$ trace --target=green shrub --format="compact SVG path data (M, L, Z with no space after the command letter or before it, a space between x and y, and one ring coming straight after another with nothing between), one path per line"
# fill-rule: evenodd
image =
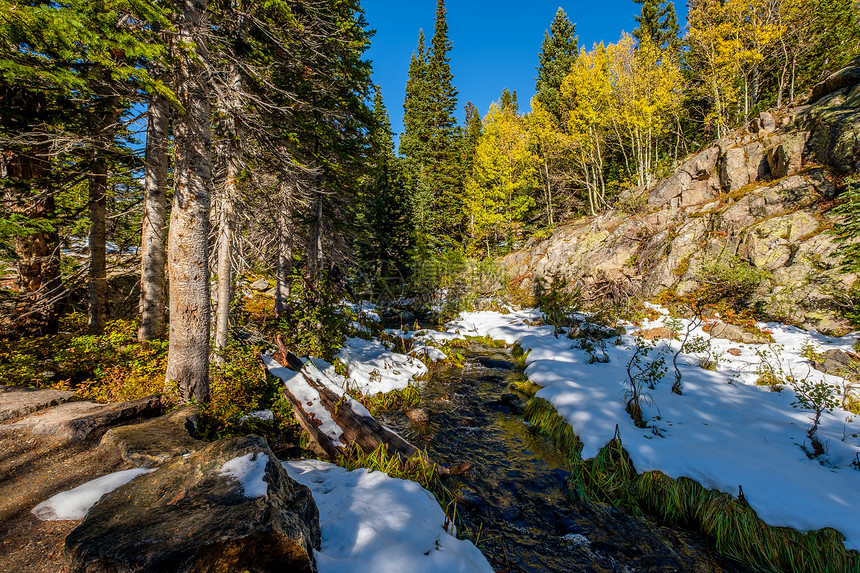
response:
M702 264L698 279L704 284L705 303L711 303L721 301L726 301L734 308L739 311L748 307L749 300L763 282L769 278L769 273L754 266L748 262L735 257L730 257L726 260L720 259Z
M276 329L281 335L286 348L298 355L318 357L331 362L343 344L349 327L348 320L332 281L326 278L321 279L313 289L300 277L295 277L286 310L278 319Z

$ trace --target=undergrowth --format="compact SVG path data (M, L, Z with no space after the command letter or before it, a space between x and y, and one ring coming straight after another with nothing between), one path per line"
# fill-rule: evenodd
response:
M589 500L607 503L636 515L648 514L656 516L666 523L696 528L712 540L720 553L761 570L797 573L860 571L860 554L845 549L843 536L835 530L825 529L805 533L789 528L769 526L759 519L740 494L737 498L722 492L706 489L693 480L686 478L672 479L660 472L638 474L623 446L619 433L592 459L583 460L581 456L582 444L569 425L558 414L549 402L533 397L526 406L525 417L567 455L571 467L570 494Z
M384 393L380 392L370 395L365 395L355 388L347 388L347 392L350 396L363 404L371 413L375 417L384 412L402 408L408 408L417 405L420 400L420 392L418 388L414 386L409 386L399 390L394 390Z

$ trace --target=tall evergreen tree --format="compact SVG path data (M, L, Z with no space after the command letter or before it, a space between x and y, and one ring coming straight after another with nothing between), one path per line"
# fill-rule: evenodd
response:
M673 3L662 0L632 0L636 3L642 5L641 14L634 17L638 25L632 34L640 43L646 39L652 44L661 49L669 49L675 52L680 48L680 29Z
M576 61L578 50L578 38L575 33L576 25L569 20L563 9L559 7L548 31L545 33L539 57L538 75L536 79L536 97L545 110L549 111L560 124L562 122L560 99L560 89L563 79L570 71L572 64Z
M383 101L380 88L376 85L373 103L374 124L370 136L369 164L370 170L364 202L363 222L368 235L364 258L373 264L375 275L384 280L394 277L405 278L407 273L408 250L410 245L410 222L409 203L406 196L406 187L401 164L395 155L389 115Z
M448 34L447 15L444 0L437 0L436 21L426 68L426 80L430 95L430 131L428 155L427 183L433 195L434 230L437 240L450 242L458 238L462 216L462 182L460 178L460 162L458 146L460 131L454 114L457 106L457 91L453 84L449 53L452 47Z

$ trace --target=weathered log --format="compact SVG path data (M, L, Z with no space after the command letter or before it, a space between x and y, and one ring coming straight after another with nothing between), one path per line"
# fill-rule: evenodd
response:
M468 470L471 464L460 464L451 469L431 460L417 448L381 424L374 417L356 412L352 405L354 400L348 396L341 397L308 374L307 367L300 359L284 348L282 341L277 339L279 351L273 356L274 360L290 370L300 372L304 380L319 396L320 403L343 432L341 439L344 443L357 443L366 454L384 444L405 463L421 452L429 463L436 466L439 475L459 475ZM293 407L294 415L299 423L319 445L324 452L316 451L334 460L342 450L318 428L313 413L307 412L306 407L285 385L283 392Z

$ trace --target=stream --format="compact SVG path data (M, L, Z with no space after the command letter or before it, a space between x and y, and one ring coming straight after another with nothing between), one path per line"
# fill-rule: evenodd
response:
M463 476L447 478L444 484L457 496L459 525L478 546L497 572L581 571L586 572L680 571L689 572L740 572L749 570L718 555L700 534L632 517L604 505L571 500L566 491L567 467L565 457L522 418L523 396L512 396L508 384L523 377L516 371L509 351L477 344L462 350L466 359L464 368L450 367L438 369L422 385L422 399L418 407L429 413L431 421L421 424L411 422L403 412L391 412L383 417L384 422L420 448L425 448L431 457L448 466L470 461L474 466Z

